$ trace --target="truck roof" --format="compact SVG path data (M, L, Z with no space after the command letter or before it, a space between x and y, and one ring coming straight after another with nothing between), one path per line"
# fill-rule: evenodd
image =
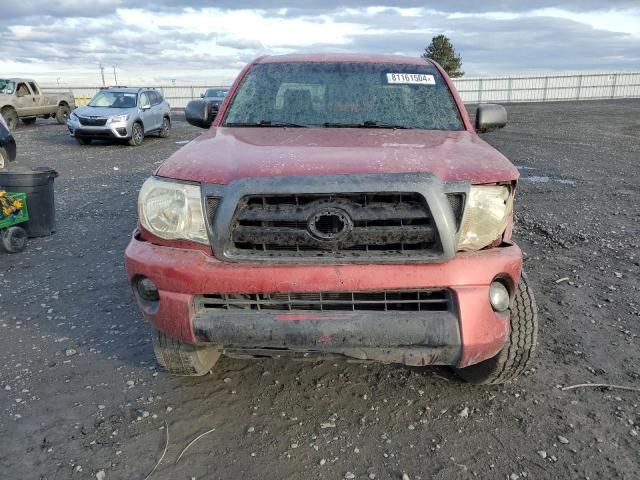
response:
M349 53L335 53L329 54L319 53L309 54L290 54L267 56L257 59L254 63L292 63L313 62L320 63L330 62L361 63L384 63L395 64L418 65L432 65L432 63L420 57L414 57L398 55L367 54Z

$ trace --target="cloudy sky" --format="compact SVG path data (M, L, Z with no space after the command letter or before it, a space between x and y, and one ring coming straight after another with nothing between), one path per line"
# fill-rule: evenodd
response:
M449 37L463 58L463 68L468 76L561 71L640 70L640 0L457 0L432 2L428 0L358 0L354 1L260 0L183 1L179 0L66 0L59 1L1 0L0 13L1 76L30 76L50 85L59 82L64 85L95 84L99 81L99 63L104 65L107 82L112 82L114 64L120 82L129 84L152 83L156 84L229 83L246 62L259 55L300 51L397 53L415 56L420 55L433 36L442 32Z

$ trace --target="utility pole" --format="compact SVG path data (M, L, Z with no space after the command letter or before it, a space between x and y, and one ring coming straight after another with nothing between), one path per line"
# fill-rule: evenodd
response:
M99 66L101 72L102 86L104 87L106 86L105 82L104 71L104 67L101 63Z
M113 66L113 71L115 83L116 87L118 84L116 70L116 68L114 64Z

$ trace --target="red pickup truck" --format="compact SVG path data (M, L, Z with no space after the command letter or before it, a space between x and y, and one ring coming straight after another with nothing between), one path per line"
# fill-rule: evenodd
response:
M360 359L419 366L450 365L467 381L484 384L509 382L526 369L537 342L536 302L522 272L522 252L511 238L517 168L476 134L506 125L506 111L499 105L478 105L474 127L447 74L436 63L417 58L373 55L285 55L259 58L242 70L216 116L205 101L193 100L185 110L188 122L209 130L170 157L142 186L139 196L139 224L125 253L129 280L144 316L152 323L155 352L160 364L175 375L207 374L221 354L240 357L340 355Z

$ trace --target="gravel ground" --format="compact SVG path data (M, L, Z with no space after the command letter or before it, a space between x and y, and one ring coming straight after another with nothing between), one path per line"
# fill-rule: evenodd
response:
M426 369L335 361L304 363L278 360L248 361L223 358L210 375L199 378L173 378L157 370L147 329L127 286L122 256L135 222L138 187L162 160L202 132L177 119L170 139L148 138L140 148L104 144L81 147L66 134L66 128L46 120L16 130L20 162L27 166L48 165L61 172L56 182L58 232L52 237L30 240L26 252L15 255L0 254L0 475L1 479L145 479L162 454L168 434L168 450L151 479L254 478L332 479L347 478L409 479L490 478L639 478L640 408L639 392L591 388L562 391L561 386L587 382L640 386L639 311L640 100L509 106L510 123L504 130L484 136L519 167L523 177L518 190L516 238L527 254L525 262L540 308L540 342L535 367L514 384L500 387L475 387L460 383L446 368ZM181 451L190 440L211 429L176 463Z

